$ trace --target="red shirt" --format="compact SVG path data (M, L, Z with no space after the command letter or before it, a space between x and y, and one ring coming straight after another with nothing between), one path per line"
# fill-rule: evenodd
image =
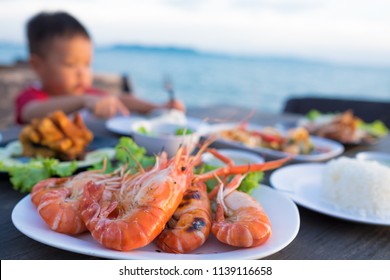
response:
M22 91L17 97L15 102L16 108L16 121L18 124L22 124L23 122L21 118L21 114L23 109L26 105L32 101L44 101L50 98L51 98L46 92L39 88L34 86L30 86ZM97 95L103 95L107 94L105 92L98 89L91 88L86 91L86 94Z

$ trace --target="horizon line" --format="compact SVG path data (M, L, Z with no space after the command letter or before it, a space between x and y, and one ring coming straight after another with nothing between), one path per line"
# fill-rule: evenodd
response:
M226 51L204 50L195 47L187 46L183 46L172 44L157 44L135 43L116 42L112 43L95 43L95 50L102 50L134 51L147 52L147 51L154 52L179 53L190 55L198 55L219 57L228 58L258 59L269 60L274 60L294 62L332 65L377 68L383 68L390 69L390 64L373 64L362 62L340 61L312 56L313 57L306 57L292 54L290 55L282 54L260 53L239 53ZM27 49L27 44L24 42L17 42L4 40L0 40L0 47L18 47Z

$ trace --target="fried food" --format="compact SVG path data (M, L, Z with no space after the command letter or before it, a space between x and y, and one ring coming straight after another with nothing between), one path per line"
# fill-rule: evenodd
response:
M50 157L57 158L61 160L73 160L82 159L84 154L85 149L92 140L93 136L92 132L86 127L79 113L75 113L72 120L67 117L63 111L57 111L44 118L32 120L31 124L24 127L19 135L19 139L23 148L23 155L33 157Z

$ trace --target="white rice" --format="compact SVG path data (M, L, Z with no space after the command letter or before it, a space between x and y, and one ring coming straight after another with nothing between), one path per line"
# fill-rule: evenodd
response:
M371 217L383 219L390 218L390 168L375 161L365 161L343 157L332 160L325 165L323 176L323 184L324 197L336 207L361 216L362 217Z

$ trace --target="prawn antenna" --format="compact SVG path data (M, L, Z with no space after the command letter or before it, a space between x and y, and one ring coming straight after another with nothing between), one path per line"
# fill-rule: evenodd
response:
M125 150L128 154L135 162L140 170L144 173L145 171L138 159L137 159L134 155L127 147L121 146L118 148Z

